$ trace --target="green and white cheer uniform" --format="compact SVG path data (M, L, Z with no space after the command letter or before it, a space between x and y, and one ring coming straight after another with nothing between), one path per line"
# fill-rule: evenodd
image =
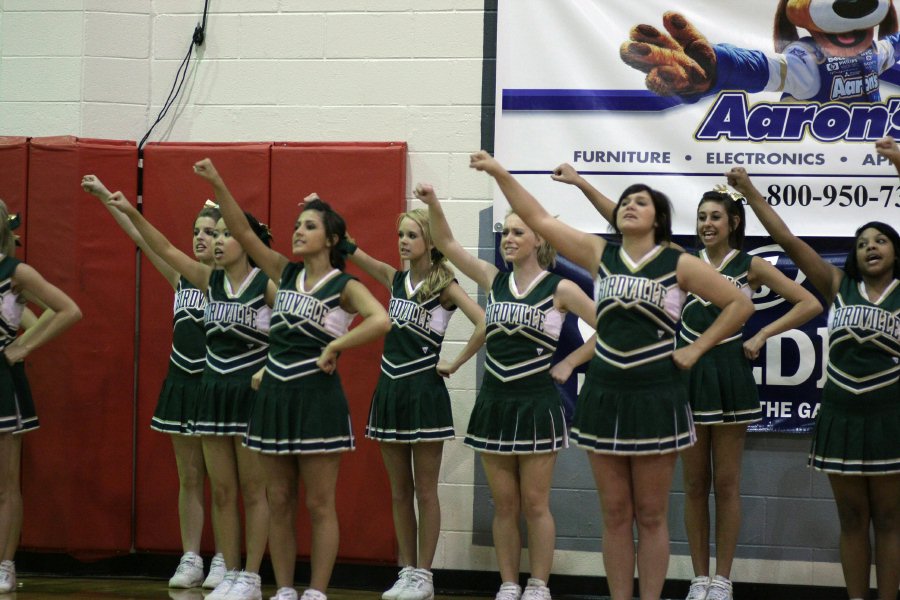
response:
M473 449L485 452L510 454L552 452L568 446L568 438L560 395L549 374L552 358L557 345L564 317L553 305L554 294L561 278L546 271L536 277L526 289L520 291L512 272L499 272L493 280L486 308L486 362L483 382L472 411L464 443Z
M742 330L720 342L702 356L687 374L688 382L688 391L694 422L702 425L752 423L761 420L762 414L757 387L752 375L750 364L743 351ZM689 293L681 317L681 326L677 340L677 347L683 347L695 341L719 316L721 309L705 299ZM718 272L749 298L753 295L747 279L753 256L733 248L716 268ZM705 250L700 250L697 256L706 263L712 265Z
M410 443L453 439L454 433L450 400L445 382L436 369L445 332L455 309L445 309L440 302L441 290L421 302L416 297L422 282L413 287L409 271L397 271L393 279L388 310L392 326L386 337L381 362L381 372L372 400L365 437L381 441Z
M252 375L262 367L266 358L271 310L264 300L269 279L260 269L254 267L237 290L233 289L223 270L213 270L209 280L204 318L206 337L206 359L194 431L202 435L244 435L255 394L250 385Z
M693 444L695 440L694 425L683 379L671 358L676 330L685 299L676 277L677 263L682 253L674 249L657 246L638 261L633 261L619 245L608 243L604 250L595 284L597 342L584 384L578 398L573 422L572 435L575 445L594 452L626 455L659 454L680 450Z
M39 422L26 376L23 361L10 366L0 355L0 433L21 433L39 428ZM4 349L16 339L24 309L24 301L13 289L12 278L20 261L13 257L0 255L0 349Z
M327 344L346 333L354 316L340 307L340 299L344 288L353 277L335 268L309 289L305 283L306 274L301 263L288 263L283 271L273 308L268 357L265 362L265 371L256 399L244 443L249 448L271 454L325 453L352 450L355 446L348 405L337 372L328 375L315 364Z
M879 299L868 299L863 283L844 276L828 316L829 344L826 381L816 422L809 464L817 469L830 473L854 475L879 475L900 473L900 281L894 279Z
M176 289L174 300L173 339L168 372L163 384L151 422L151 429L162 432L188 435L194 433L197 408L206 356L206 344L203 317L206 304L206 295L181 276Z

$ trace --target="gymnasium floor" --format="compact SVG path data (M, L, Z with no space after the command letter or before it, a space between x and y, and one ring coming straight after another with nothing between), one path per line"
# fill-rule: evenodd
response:
M147 600L151 599L170 600L203 600L205 593L199 589L181 590L168 590L165 579L137 578L60 577L32 576L25 574L19 576L17 592L9 594L0 594L0 600ZM793 586L773 587L766 586L758 587L751 584L738 584L735 590L735 598L742 600L839 600L847 597L842 589ZM328 594L329 600L380 600L382 590L378 589L365 590L332 588ZM554 600L609 600L609 597L589 593L596 587L592 585L575 590L569 589L563 582L563 593L554 593ZM462 591L436 594L435 600L492 600L494 596ZM684 598L684 586L666 586L665 598L676 600ZM267 599L276 592L272 585L263 585L263 600Z
M145 600L153 599L192 600L203 600L204 592L198 589L182 590L167 589L165 581L143 579L55 578L20 576L18 580L19 585L16 593L8 594L0 594L0 600ZM329 600L378 600L381 595L381 591L338 590L333 588L328 595ZM271 586L263 586L263 598L267 599L276 592ZM436 595L435 600L459 600L462 596ZM485 596L464 596L469 600L491 600Z

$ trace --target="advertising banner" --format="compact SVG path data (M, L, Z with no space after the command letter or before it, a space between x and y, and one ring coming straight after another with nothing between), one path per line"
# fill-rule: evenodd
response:
M687 248L700 246L694 237L696 208L702 193L726 182L725 173L734 166L745 167L756 187L795 233L804 237L826 258L841 267L856 227L871 220L896 222L900 187L895 169L875 152L875 140L900 135L900 71L893 66L900 54L895 7L887 0L854 3L704 0L674 6L660 0L629 3L595 0L499 0L498 19L495 155L559 219L588 232L608 233L611 229L576 187L553 181L550 175L560 163L569 163L595 187L614 200L628 185L640 182L667 193L674 207L674 230ZM766 417L758 430L809 431L824 378L823 358L827 344L826 315L771 339L753 367ZM746 250L770 261L798 282L805 279L748 210ZM763 288L753 296L758 311L744 330L748 336L787 310L784 302ZM508 206L499 190L494 191L494 224L498 231Z

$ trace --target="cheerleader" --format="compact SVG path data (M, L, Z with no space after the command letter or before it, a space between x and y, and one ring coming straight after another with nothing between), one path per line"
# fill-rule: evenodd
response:
M788 254L830 306L828 322L829 344L825 383L816 420L809 465L827 474L836 503L840 526L840 557L850 600L868 598L871 561L870 526L874 533L876 579L879 598L895 600L900 582L900 365L900 264L897 253L900 243L896 229L883 222L868 222L857 229L843 269L831 264L792 232L752 184L744 168L734 168L727 173L728 182L746 197L748 203L774 241ZM877 152L890 159L895 166L900 165L900 151L891 137L877 141Z
M258 455L242 446L241 439L246 430L254 395L250 379L265 361L269 323L276 288L250 259L220 218L215 227L213 254L216 268L193 259L179 250L142 216L119 191L106 197L106 203L126 216L152 251L205 296L204 326L206 333L206 359L193 428L200 437L212 494L212 521L217 547L223 554L227 574L205 600L261 600L259 569L266 546L269 519L264 478ZM237 499L238 489L242 496L246 528L246 563L241 571L240 518ZM254 220L254 231L261 243L268 243L271 237L267 228Z
M500 272L493 264L470 255L453 236L441 206L431 186L419 184L414 193L428 206L434 243L453 264L489 294L486 312L486 372L471 414L464 444L479 452L494 502L493 537L502 583L495 600L549 600L548 578L551 572L555 542L555 524L549 505L552 477L558 451L568 444L565 418L559 393L551 379L550 364L558 341L565 313L570 311L587 321L592 318L592 303L576 284L547 271L556 256L552 248L513 212L505 218L500 246L505 260L513 265L513 272ZM519 522L522 515L527 523L531 573L524 593L518 584L521 549Z
M348 258L391 291L389 310L392 326L386 338L380 377L373 396L365 437L379 441L392 492L392 510L399 550L400 573L396 583L381 596L385 600L429 600L434 594L431 568L440 532L441 515L438 494L438 481L442 458L443 442L454 438L450 398L442 377L448 377L470 358L484 342L484 312L459 286L443 255L433 246L427 210L415 209L400 215L397 223L400 258L408 264L408 270L399 270L370 256L354 245L348 245ZM441 344L450 319L458 306L476 328L468 342L452 363L440 362Z
M488 153L481 151L471 156L471 166L492 176L521 218L568 258L597 275L595 280L597 345L576 406L572 434L575 444L587 450L600 497L603 520L603 559L613 600L632 599L635 559L638 567L641 599L659 600L669 560L669 540L667 522L668 499L677 452L696 442L687 393L677 369L690 369L707 350L737 331L754 310L749 299L701 260L667 246L671 236L671 210L666 196L642 184L632 185L622 193L611 220L622 237L621 246L578 230L555 219ZM673 350L675 333L685 296L689 291L705 298L723 310L713 323L689 345ZM636 557L633 529L636 523L639 541Z
M73 300L61 290L45 280L35 269L15 258L15 237L10 226L10 215L4 202L0 199L0 346L3 350L5 360L0 361L0 594L14 592L16 588L15 555L19 542L23 516L22 498L20 486L22 433L38 428L39 422L25 375L23 362L33 351L64 332L81 318L80 310ZM45 308L39 323L17 338L26 301L31 301Z
M105 202L111 194L99 178L94 175L85 175L82 180L82 188L102 201L116 222L175 291L173 339L168 372L160 393L150 426L153 430L170 434L174 452L179 482L178 509L183 554L174 575L169 580L169 587L186 588L201 586L213 590L224 577L226 570L223 555L217 551L211 562L208 577L203 578L203 561L199 554L204 517L204 484L206 476L201 439L196 435L194 423L206 352L203 313L206 303L204 295L149 248L135 227L125 215ZM216 224L221 216L217 207L211 204L202 208L194 221L192 247L196 260L214 268L213 246Z
M383 307L360 282L343 272L344 258L339 245L346 237L346 226L341 216L319 198L307 202L297 220L292 240L292 253L304 262L294 262L265 245L258 238L210 160L204 159L193 166L196 173L212 185L224 218L234 236L268 277L279 286L273 311L269 352L243 444L257 456L266 476L266 490L270 515L269 549L278 588L274 600L295 600L294 573L296 558L296 510L299 480L304 483L312 530L310 587L302 593L302 600L324 600L338 548L339 532L334 498L341 455L355 446L347 404L336 369L339 352L376 340L390 329L390 321ZM363 320L353 329L348 327L357 313Z
M730 574L741 524L740 475L747 426L762 419L762 411L749 360L755 359L768 338L801 325L822 311L821 305L813 295L762 258L751 256L741 250L745 234L744 200L718 189L704 193L697 207L696 234L703 247L696 255L714 268L748 297L762 286L767 287L793 305L787 313L762 328L753 336L744 342L740 331L723 340L699 359L689 372L688 391L698 442L681 453L685 492L685 525L695 574L686 600L730 600L732 595ZM693 293L687 295L676 347L685 347L694 341L719 315L719 308ZM579 188L606 220L611 222L616 204L592 186L571 165L563 164L555 169L552 178ZM710 531L709 494L714 482L716 525L716 575L710 578Z

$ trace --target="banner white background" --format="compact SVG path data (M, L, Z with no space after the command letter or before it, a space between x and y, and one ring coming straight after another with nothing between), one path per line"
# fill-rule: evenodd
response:
M722 138L715 141L697 141L696 133L716 101L716 95L657 111L611 110L505 110L503 97L513 91L559 90L648 94L643 73L623 63L618 50L636 24L650 24L663 31L662 14L676 8L713 44L725 43L774 55L772 32L777 0L697 0L677 6L658 0L613 3L607 0L499 0L495 154L549 210L567 222L587 231L604 232L609 228L574 187L552 181L548 173L559 163L569 162L614 201L627 185L641 181L668 194L675 208L675 233L693 234L695 209L702 192L726 181L723 175L732 165L745 166L762 193L780 201L775 208L797 234L812 236L852 236L856 226L871 220L895 221L900 194L895 170L876 155L873 141L819 141L807 131L800 141L739 141ZM747 93L749 108L761 102L782 105L779 92ZM886 107L900 89L882 80L879 91ZM501 222L507 206L500 193L495 191L494 223ZM766 235L752 215L748 219L747 235ZM620 154L612 160L599 162L597 152ZM656 153L663 162L642 162L647 153ZM787 156L802 164L788 164ZM628 159L624 152L640 153Z

